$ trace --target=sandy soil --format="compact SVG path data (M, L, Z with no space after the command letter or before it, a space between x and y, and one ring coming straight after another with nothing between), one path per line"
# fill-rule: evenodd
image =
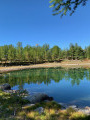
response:
M33 65L25 66L18 66L4 67L0 67L0 73L12 71L22 70L23 69L36 68L45 68L58 67L72 68L79 68L83 67L86 68L90 68L90 60L78 61L80 60L72 60L70 61L69 59L68 61L64 61L59 63L53 62L55 63L46 63Z

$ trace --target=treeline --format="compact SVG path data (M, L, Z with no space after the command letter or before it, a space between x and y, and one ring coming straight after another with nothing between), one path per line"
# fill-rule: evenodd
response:
M75 45L71 44L70 45L69 49L65 49L63 50L57 46L53 46L51 49L48 44L44 44L43 46L35 45L37 46L32 46L28 45L24 47L22 47L22 43L20 42L18 42L16 47L11 44L12 45L8 45L0 46L0 59L1 63L18 63L16 64L23 63L35 63L33 64L47 62L60 61L65 59L72 60L79 60L86 59L84 58L90 59L90 46L89 46L84 49L83 50L81 46L78 46L77 42Z

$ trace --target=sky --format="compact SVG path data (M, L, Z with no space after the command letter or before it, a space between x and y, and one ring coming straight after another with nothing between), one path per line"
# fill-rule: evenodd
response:
M71 42L72 43L74 44L77 43L83 48L85 48L85 46L89 46L90 44L90 1L88 0L87 5L83 7L81 6L78 7L75 13L71 16L69 16L69 14L61 18L60 19L60 15L53 16L52 13L53 13L51 8L49 6L49 0L0 0L0 46L12 44L15 46L17 43L18 42L22 42L23 46L25 46L28 44L32 46L34 46L37 44L41 46L44 44L49 44L51 48L52 47L55 45L57 45L62 49L68 48Z

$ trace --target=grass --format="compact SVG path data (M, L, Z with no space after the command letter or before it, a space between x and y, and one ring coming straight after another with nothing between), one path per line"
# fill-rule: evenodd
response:
M38 103L32 106L26 105L29 104L30 104L29 101L22 99L23 95L22 93L18 94L9 94L2 91L0 91L0 120L90 120L90 116L86 116L86 115L80 112L76 112L74 109L70 108L64 110L60 109L63 107L57 103L53 101L48 102L44 102ZM44 110L40 115L40 113L34 110L39 107L43 107L44 109Z

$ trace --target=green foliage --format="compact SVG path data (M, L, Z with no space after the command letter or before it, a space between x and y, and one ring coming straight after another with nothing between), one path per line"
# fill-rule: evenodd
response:
M57 61L59 58L60 48L58 46L54 46L51 50L51 56L53 61Z
M90 58L90 47L89 45L86 49L86 56L89 60Z
M18 61L22 61L22 53L23 47L22 49L22 44L23 43L19 42L17 44L16 54L16 58Z
M17 112L22 110L22 106L30 102L28 101L23 99L24 95L28 94L27 93L26 91L20 91L15 93L9 94L11 93L6 93L2 91L0 91L0 118L3 118L1 119L5 118L10 119L8 118L12 116L16 116L16 114L19 113Z
M4 53L3 46L0 46L0 60L2 61L4 57Z
M81 60L85 58L85 54L83 49L79 46L78 46L77 42L75 45L71 44L70 45L69 54L69 58L73 59L73 60L77 59L75 60Z
M70 10L70 15L72 15L75 11L79 5L85 6L87 1L89 0L50 0L50 2L51 6L49 7L53 8L53 10L54 14L52 15L56 15L61 14L61 16L66 15L68 11L69 12Z
M72 107L68 107L70 108L67 108L66 112L67 110L67 114L70 114L75 112L75 111Z
M8 54L8 60L13 61L14 61L16 56L15 51L16 53L14 46L13 45L9 45Z
M17 45L17 47L15 47L11 44L12 45L8 45L0 46L0 58L1 64L4 63L11 63L9 64L16 63L17 65L21 63L22 63L22 65L26 62L28 64L32 63L34 64L48 62L58 62L62 60L69 59L70 61L70 59L75 60L79 60L86 59L84 58L90 59L90 46L89 46L84 49L82 49L80 45L79 47L77 43L75 45L71 44L70 45L69 49L65 49L63 50L57 46L53 46L51 49L48 44L44 44L43 46L36 45L38 46L32 46L28 45L23 48L21 42L18 42Z

